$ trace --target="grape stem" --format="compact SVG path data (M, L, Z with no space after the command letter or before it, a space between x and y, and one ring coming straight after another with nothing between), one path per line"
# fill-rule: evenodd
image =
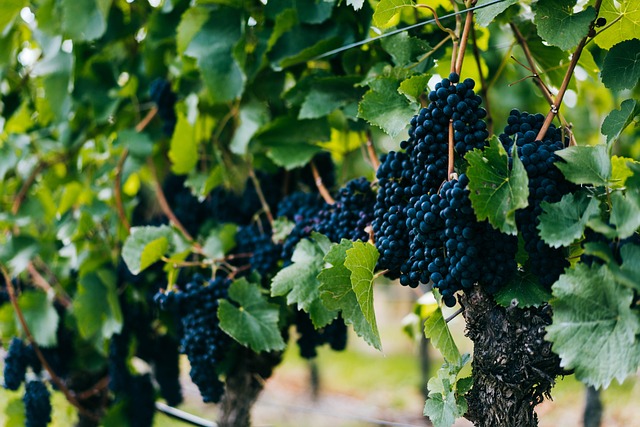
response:
M447 180L451 180L451 178L454 173L454 136L453 123L453 119L450 119L449 123L448 136L448 163L447 176Z
M32 346L41 364L50 376L51 380L65 396L69 403L76 407L81 414L96 422L99 422L99 417L95 414L89 411L80 404L75 395L57 375L51 367L41 351L39 346L35 340L27 324L23 314L19 306L11 280L5 267L0 265L0 270L5 281L10 300L16 314L24 332Z
M321 177L315 164L312 160L310 163L311 170L314 178L314 181L320 194L327 204L334 205L335 201L326 187L325 187Z
M451 36L454 41L457 41L458 38L455 32L455 31L443 26L440 21L436 11L435 10L435 9L430 6L423 4L417 4L413 7L420 8L425 8L431 11L434 17L436 23L439 28L443 31L449 34L450 38Z
M536 67L535 61L525 38L518 28L514 23L510 23L510 26L517 40L521 47L529 65L528 70L532 73L533 81L540 89L544 97L550 105L554 104L552 93L541 78ZM568 131L570 138L570 145L577 145L573 134L571 131L571 126L559 111L558 116L564 129ZM523 67L527 68L524 64Z
M152 175L155 193L159 204L162 211L190 243L194 243L194 239L178 219L172 210L167 201L158 177L156 168L152 158L149 158L147 163Z
M72 304L71 299L66 295L56 292L49 282L43 277L35 267L32 262L28 262L27 269L32 278L35 285L40 288L46 293L53 292L57 301L65 308L70 308Z
M542 140L550 126L554 118L557 114L570 81L579 60L581 54L585 46L589 39L589 34L593 28L598 15L602 0L596 0L594 6L596 12L596 16L589 26L589 32L579 43L573 55L568 69L565 75L559 91L554 100L542 126L535 140Z
M265 214L271 226L273 226L274 219L269 206L266 200L259 181L255 173L255 171L251 162L249 162L249 176L253 183L257 195L259 199Z
M372 136L371 131L367 131L367 135L366 144L368 155L375 173L377 171L380 165L380 162L376 153L374 143L373 145L373 140Z

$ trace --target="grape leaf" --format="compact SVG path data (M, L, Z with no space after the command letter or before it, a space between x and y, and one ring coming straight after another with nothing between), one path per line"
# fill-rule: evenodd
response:
M245 76L237 60L233 54L235 45L242 36L241 30L243 17L241 9L219 6L203 25L193 38L183 54L196 59L204 81L209 91L209 95L214 103L221 103L234 100L243 93L245 82Z
M59 316L53 305L53 298L43 292L25 292L20 295L18 299L18 304L23 314L28 327L32 334L37 344L44 347L52 347L57 345L57 337L56 333L58 326Z
M228 223L213 228L210 232L202 248L202 252L210 258L213 259L219 259L224 257L235 245L235 237L237 229L236 225Z
M25 270L33 257L41 251L41 246L36 239L27 235L19 235L17 236L10 236L4 244L0 245L0 260L4 263L8 265L13 273L17 274Z
M599 11L599 16L605 19L610 26L604 31L599 32L594 39L595 43L603 49L609 50L615 45L623 41L638 37L640 33L640 2L627 0L628 1L604 0Z
M381 47L392 57L393 61L396 66L406 66L414 62L422 55L432 49L426 41L418 38L409 36L407 32L404 32L381 39Z
M482 8L475 11L476 19L477 24L482 27L486 27L493 22L495 18L511 6L518 3L518 0L505 0L493 5ZM494 1L492 0L479 0L475 6L481 6L485 4Z
M596 186L604 186L608 184L611 176L612 170L611 160L607 150L607 146L603 144L592 146L573 146L554 152L567 162L558 161L554 163L562 172L568 181L578 184L590 184Z
M323 260L332 266L323 269L318 276L320 283L320 297L326 308L330 310L340 310L345 323L353 325L354 331L368 343L378 350L382 350L380 337L378 331L373 329L365 317L359 304L352 286L351 277L352 273L344 264L347 257L347 251L353 247L353 241L342 239L341 244L333 245Z
M424 324L424 333L426 338L430 339L432 344L438 349L446 360L455 363L459 363L461 359L461 354L454 340L450 330L444 318L441 308L436 304L434 304L434 308L426 317Z
M353 243L353 247L346 250L346 258L343 265L351 272L350 279L354 294L364 317L375 335L379 336L374 307L373 298L373 284L375 277L374 272L377 261L379 257L379 253L374 245L358 241Z
M364 89L355 85L360 82L361 78L350 76L333 76L335 77L318 78L313 80L305 96L300 109L298 119L313 119L325 116L337 109L358 101L362 96Z
M242 278L232 283L229 289L229 298L239 305L237 306L226 300L220 300L218 311L218 316L220 320L220 327L228 334L241 344L252 349L256 354L263 351L282 350L287 346L283 339L278 326L279 316L279 306L268 302L261 293L259 286Z
M176 30L176 49L179 54L183 54L191 41L209 18L209 10L203 7L190 7L182 14L180 22Z
M530 273L518 270L514 276L495 294L495 299L498 304L504 307L509 307L516 306L522 308L534 306L535 307L539 306L543 303L549 301L551 297L551 293L546 290L539 282L536 276Z
M640 291L640 246L629 243L624 245L620 249L620 253L622 260L622 264L619 269L615 270L614 273L618 282L624 285Z
M614 91L620 91L626 89L632 89L637 85L640 78L640 57L637 52L640 52L640 39L634 39L625 41L613 46L606 56L602 65L601 78L604 85L608 88Z
M198 115L190 122L188 116L180 110L177 114L177 123L171 139L171 146L168 154L171 161L171 169L173 173L181 175L189 173L193 171L199 159L199 146L201 141L205 141L210 137L214 123L212 119L205 115Z
M373 17L373 25L382 29L387 27L392 18L398 14L402 8L413 5L413 0L382 0L376 5Z
M337 317L337 311L327 309L320 299L319 283L317 278L324 265L323 259L330 247L330 241L324 236L314 233L312 239L303 239L297 245L293 253L291 265L279 271L271 282L271 296L287 296L287 304L297 304L298 309L301 309L308 313L315 327L320 328L324 327Z
M528 203L528 179L524 168L518 156L513 155L513 168L509 169L507 153L498 139L494 137L490 142L490 146L482 150L476 149L468 153L465 157L469 164L467 175L469 179L470 198L478 220L488 219L492 226L507 234L516 234L515 210L526 207Z
M578 192L564 195L560 201L555 203L542 202L541 206L543 213L539 216L540 222L537 227L540 232L540 237L550 246L556 248L569 245L581 237L583 233L588 221L591 217L599 215L599 203L597 199L589 196L586 192Z
M78 283L78 289L73 300L74 313L77 320L78 329L81 336L86 339L96 338L101 347L101 339L105 339L121 331L123 319L118 299L116 284L116 277L112 271L104 270L99 270L82 275Z
M169 242L172 232L170 227L164 225L159 227L150 226L136 227L132 227L129 235L125 241L122 251L122 257L131 272L136 275L160 259L165 254L169 247Z
M399 81L393 78L383 77L379 77L376 81L375 87L368 91L363 97L358 107L358 116L375 126L380 128L389 135L393 137L397 135L408 127L410 119L416 114L417 104L410 102L405 96L398 92L399 85Z
M429 380L428 385L429 395L425 403L423 412L435 427L451 427L455 422L456 418L462 417L467 411L467 404L464 394L471 388L471 383L469 378L457 378L462 368L470 359L469 354L464 354L458 363L453 363L445 362L438 371L437 375Z
M62 0L60 4L62 18L61 21L64 32L74 40L85 41L89 41L98 39L105 33L107 26L107 19L111 5L111 0Z
M402 94L406 96L410 101L415 102L419 102L419 98L425 91L427 87L428 82L432 76L428 74L419 74L421 75L416 75L404 80L400 85L398 91Z
M239 123L236 129L230 144L230 148L233 153L240 155L246 155L250 140L256 132L269 121L269 114L266 104L254 101L241 105L239 113Z
M615 110L611 111L604 121L601 128L602 134L607 136L607 143L615 142L625 128L633 122L636 116L640 115L640 105L637 100L631 99L627 99L621 103L621 107L620 110Z
M576 377L587 384L597 387L607 387L614 378L621 382L629 375L635 373L640 363L640 343L636 338L640 330L640 317L630 308L633 297L633 291L617 284L610 270L604 265L593 265L589 267L579 262L576 267L563 274L552 287L555 299L551 300L553 311L553 323L547 327L546 339L553 341L553 349L561 358L561 366L575 370Z
M5 36L13 24L13 23L18 16L23 7L28 5L28 0L3 0L0 4L0 36Z
M26 414L25 407L22 397L15 397L7 401L4 410L3 414L6 415L5 427L22 427L26 426Z
M319 152L322 151L321 147L305 143L293 144L288 144L271 144L269 151L267 152L267 156L277 165L285 168L286 170L290 170L301 167L309 163L314 156Z
M612 204L610 220L611 224L615 226L617 231L617 238L624 239L633 235L640 225L640 201L633 192L627 192L624 196L621 192L617 191L610 195Z
M575 0L539 0L536 4L534 21L537 27L538 33L546 42L552 45L557 46L563 50L569 50L577 46L581 39L587 35L591 23L596 17L595 9L591 6L580 12L574 13L573 8L575 4Z
M151 139L148 134L142 132L138 132L133 129L124 129L118 133L117 142L128 149L129 154L140 159L145 159L152 154L154 142Z

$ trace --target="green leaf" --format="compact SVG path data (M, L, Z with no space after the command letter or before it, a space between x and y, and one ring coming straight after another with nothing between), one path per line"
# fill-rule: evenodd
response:
M57 345L57 337L56 333L59 321L59 316L53 305L53 295L48 295L43 292L33 291L35 292L24 292L18 299L18 303L23 314L28 327L32 334L37 344L44 347L52 347Z
M478 149L468 153L465 157L469 164L467 175L469 179L470 199L478 220L488 219L492 226L507 234L516 234L515 210L528 206L528 179L524 168L518 156L513 154L513 165L511 170L509 169L507 152L495 136L490 142L490 146L482 151Z
M620 110L613 110L605 119L601 128L601 133L607 136L607 143L615 142L625 128L633 122L636 116L640 115L640 104L634 99L628 99L622 102Z
M608 50L620 42L634 38L640 33L640 2L628 0L624 1L608 0L603 0L598 17L606 18L607 23L611 25L604 31L598 33L594 40L600 48Z
M381 40L381 45L384 50L391 55L393 61L396 66L406 66L417 61L418 58L433 48L424 40L414 37L409 36L407 32L403 32L392 36L386 37Z
M572 12L575 4L575 0L539 0L536 4L534 21L537 26L538 34L548 43L552 45L557 46L563 50L569 50L577 46L581 39L585 37L589 31L591 22L596 18L595 8L591 7L577 13Z
M176 46L178 54L184 54L189 44L207 21L209 17L209 9L202 7L191 7L186 10L182 16L176 31Z
M640 39L634 39L622 42L613 46L606 56L602 66L601 78L604 85L608 88L614 91L620 91L626 89L632 89L637 85L640 78L640 57L638 54L640 51Z
M271 285L271 296L287 296L287 304L296 304L298 308L308 313L315 327L320 328L324 327L337 317L338 312L325 308L320 299L319 283L317 278L324 265L323 258L329 250L330 242L326 237L314 233L313 239L304 239L299 242L294 251L291 265L279 271L273 279Z
M617 190L610 195L612 204L610 220L611 224L615 226L617 231L617 237L623 239L632 236L640 226L640 200L635 194L628 192L624 195Z
M239 305L237 306L226 300L220 300L218 311L218 316L220 320L220 327L228 334L241 344L252 349L256 353L264 351L283 350L286 345L283 339L278 326L279 316L279 306L268 302L261 293L260 286L249 282L243 278L232 283L229 289L229 298Z
M402 94L406 96L411 102L419 102L419 98L425 91L427 87L428 82L432 76L428 74L421 74L419 75L413 76L403 81L400 85L398 91Z
M143 132L138 132L133 129L126 129L118 132L117 143L127 148L131 155L140 159L145 159L152 154L154 143L149 136L149 135Z
M0 4L0 36L4 36L7 35L15 20L19 15L22 8L28 5L28 0L3 0Z
M111 0L61 0L60 6L62 10L62 25L63 31L75 41L89 41L98 39L105 33L107 26L107 19L111 5Z
M6 420L5 427L22 427L26 425L26 415L25 406L22 397L16 397L8 401L6 406L4 409L4 413L6 416Z
M136 275L148 267L161 259L168 249L169 245L169 240L172 233L170 227L164 225L159 227L150 226L136 227L132 227L129 235L125 241L122 251L122 256L130 271Z
M283 167L287 170L290 170L301 167L309 163L312 158L323 149L321 147L304 143L300 143L298 144L290 144L272 145L266 155L277 165Z
M624 245L620 249L620 253L622 260L622 265L613 271L615 277L618 282L623 285L631 288L640 291L640 246L629 243Z
M428 416L434 427L451 427L455 422L456 418L462 417L467 411L467 404L464 394L471 387L470 378L457 379L462 368L470 359L468 354L465 354L458 363L451 363L445 362L438 372L436 376L430 379L428 383L429 395L424 407L423 415Z
M353 241L342 239L341 244L333 245L324 258L324 262L332 265L323 269L318 276L320 283L320 297L326 308L330 310L340 310L345 323L353 325L354 331L368 343L378 350L382 350L380 337L378 331L373 329L365 317L354 292L351 280L352 273L344 264L347 257L347 250L353 248Z
M444 318L441 308L435 303L435 308L426 318L424 324L424 333L426 338L430 339L432 344L441 352L445 360L455 363L459 363L461 359L461 355L454 340L450 330Z
M19 274L26 269L29 263L41 250L40 246L37 240L30 236L26 235L21 235L17 236L11 236L4 244L0 245L0 260L9 266L11 271L15 274Z
M350 281L357 301L362 311L364 317L375 335L379 336L374 307L373 296L373 284L375 277L374 272L377 261L379 257L379 253L374 245L358 241L353 243L353 247L346 250L346 258L344 262L345 267L351 271Z
M522 308L534 306L535 307L539 306L543 303L548 302L551 298L551 293L544 288L539 282L537 277L531 273L518 270L512 279L497 292L495 296L496 303L504 307L511 307L516 306Z
M196 59L211 98L214 103L224 103L240 97L243 92L245 83L245 77L240 65L233 55L234 47L242 35L241 31L242 25L242 10L228 7L220 6L207 20L193 38L185 51L185 55Z
M358 101L364 92L362 88L354 86L359 82L360 78L348 77L333 77L318 79L313 82L311 87L302 104L298 117L300 119L313 119L325 116L337 109Z
M186 116L182 112L178 112L177 117L177 121L174 132L171 139L171 147L168 154L171 164L171 169L173 173L181 175L190 173L197 164L199 158L198 153L198 148L199 142L195 136L195 128L188 120Z
M363 5L365 0L347 0L346 3L348 5L352 6L355 11L359 10Z
M476 10L475 12L476 18L476 23L482 27L486 27L493 22L495 18L511 6L519 2L517 0L506 0L496 4ZM480 6L493 1L494 0L479 0L475 6Z
M83 275L78 282L78 288L73 300L74 313L77 320L78 329L82 338L87 339L97 338L105 339L121 331L123 320L118 300L116 285L116 278L112 271L100 270Z
M59 122L68 120L68 115L71 110L71 100L69 88L73 67L73 55L60 50L60 39L56 39L56 45L51 52L46 52L43 61L37 62L30 76L38 77L39 89L44 92L43 96L36 98L36 102L37 110L40 115L39 120L43 123L48 123L55 120Z
M567 179L572 182L578 184L590 184L596 186L606 186L609 182L611 176L612 170L611 160L608 153L607 146L603 144L592 146L573 146L554 152L567 162L558 161L554 163L562 172Z
M234 154L243 155L247 153L250 141L256 132L263 126L269 122L269 112L266 104L256 101L251 101L240 106L239 117L239 122L230 143L230 149Z
M403 95L398 92L399 86L399 81L393 78L380 77L374 81L376 82L375 87L366 93L359 104L357 116L380 128L389 135L394 137L407 128L410 120L416 114L417 104L411 102Z
M575 268L562 275L553 286L553 293L556 298L551 301L553 309L553 323L547 327L547 339L553 342L553 349L561 358L561 366L575 370L576 377L585 383L598 387L607 387L614 378L621 382L628 376L636 372L640 363L640 343L636 337L640 331L640 317L630 308L634 292L617 284L609 269L605 266L577 264Z
M284 242L293 230L295 227L295 223L289 220L285 217L280 217L274 220L272 228L273 232L272 241L276 243Z
M202 252L211 259L222 259L235 245L235 237L237 230L237 226L234 224L226 223L213 228L210 232L202 248Z
M391 20L400 12L402 8L409 6L413 6L413 0L382 0L376 5L373 17L373 25L381 29L386 28Z
M550 246L556 248L569 245L581 237L590 218L599 215L599 203L597 199L589 196L586 192L578 192L564 195L560 201L555 203L542 202L541 206L543 213L539 216L540 222L537 227L540 232L540 237Z

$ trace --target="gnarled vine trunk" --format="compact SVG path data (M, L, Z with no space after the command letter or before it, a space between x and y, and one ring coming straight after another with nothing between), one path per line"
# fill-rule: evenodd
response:
M264 386L264 382L271 376L274 367L282 361L282 353L278 352L256 354L248 349L242 348L236 358L237 362L227 374L225 393L221 402L218 427L249 427L251 423L251 410Z
M537 308L533 307L521 309L516 306L508 308L497 306L492 297L476 287L473 291L463 296L462 303L465 308L464 314L467 324L467 336L474 342L473 373L473 386L467 396L468 406L467 418L479 427L530 427L537 426L538 422L534 407L548 397L556 376L565 373L559 366L560 359L551 351L551 343L544 340L545 327L551 323L551 307L546 304Z

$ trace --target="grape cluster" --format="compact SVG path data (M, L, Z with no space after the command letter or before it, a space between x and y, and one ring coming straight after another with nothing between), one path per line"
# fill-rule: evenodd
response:
M52 408L50 400L50 394L45 384L38 380L35 380L27 382L23 399L26 417L25 426L28 427L45 427L51 420L51 416Z
M278 264L282 250L282 245L274 243L272 239L272 231L270 225L264 221L263 222L239 227L236 237L237 246L234 253L241 254L250 253L251 257L238 259L237 264L242 265L248 262L251 268L250 271L254 271L260 274L264 279Z
M130 398L128 406L128 419L131 427L152 427L155 413L155 392L151 377L148 373L143 375L137 375L132 378Z
M531 271L538 277L541 284L549 289L569 264L565 257L561 248L553 248L547 245L540 237L538 233L539 216L542 212L541 203L545 201L551 203L558 202L562 197L573 189L573 185L566 180L560 170L553 164L561 159L553 153L565 147L561 130L551 125L542 140L536 140L537 135L544 121L544 116L540 114L529 114L515 109L510 112L504 132L499 137L505 148L510 153L514 143L517 148L517 154L522 162L529 178L529 206L516 212L516 221L525 243L525 249L529 255Z
M299 348L300 356L306 359L314 359L317 355L317 347L327 344L335 351L341 351L346 348L347 340L347 328L342 318L338 318L328 325L318 331L313 324L308 315L302 311L297 311L295 321L294 321L298 335L297 343Z
M318 213L318 222L315 230L324 235L334 242L339 242L342 237L353 241L359 240L368 241L370 236L365 228L373 221L373 214L376 197L367 178L362 177L350 181L342 188L338 192L335 198L335 204L327 207Z
M174 108L177 99L176 94L172 91L170 82L165 79L159 78L151 82L149 90L151 99L156 105L158 109L158 114L163 123L162 128L165 135L172 136L177 120Z
M180 404L183 400L181 385L179 379L180 372L179 365L179 343L175 338L167 334L157 337L154 349L155 356L153 360L153 368L154 376L160 388L160 392L162 396L166 401L168 405L173 406Z
M281 257L284 261L285 265L289 264L295 247L301 239L308 237L318 221L317 214L318 211L326 209L328 206L318 194L314 194L301 192L295 192L286 197L278 204L277 215L280 217L285 217L294 222L295 226L283 243Z
M195 275L182 292L171 291L166 293L158 293L155 298L161 309L174 311L180 318L183 329L181 344L182 352L187 355L191 365L190 375L194 383L198 386L204 402L219 402L224 392L224 383L219 379L218 372L219 365L222 360L231 341L229 336L220 329L217 316L218 300L227 298L227 294L230 283L229 279L220 277L207 281L199 275Z
M381 158L381 163L376 174L378 181L378 191L374 208L374 218L372 222L373 231L376 238L375 243L380 254L378 265L379 269L388 269L387 277L396 278L400 277L400 269L405 260L409 258L409 230L406 219L406 213L411 193L411 172L413 168L406 153L392 151Z
M11 390L17 390L25 379L26 371L28 367L28 358L26 355L26 348L21 338L13 337L10 343L8 351L4 361L4 388Z

